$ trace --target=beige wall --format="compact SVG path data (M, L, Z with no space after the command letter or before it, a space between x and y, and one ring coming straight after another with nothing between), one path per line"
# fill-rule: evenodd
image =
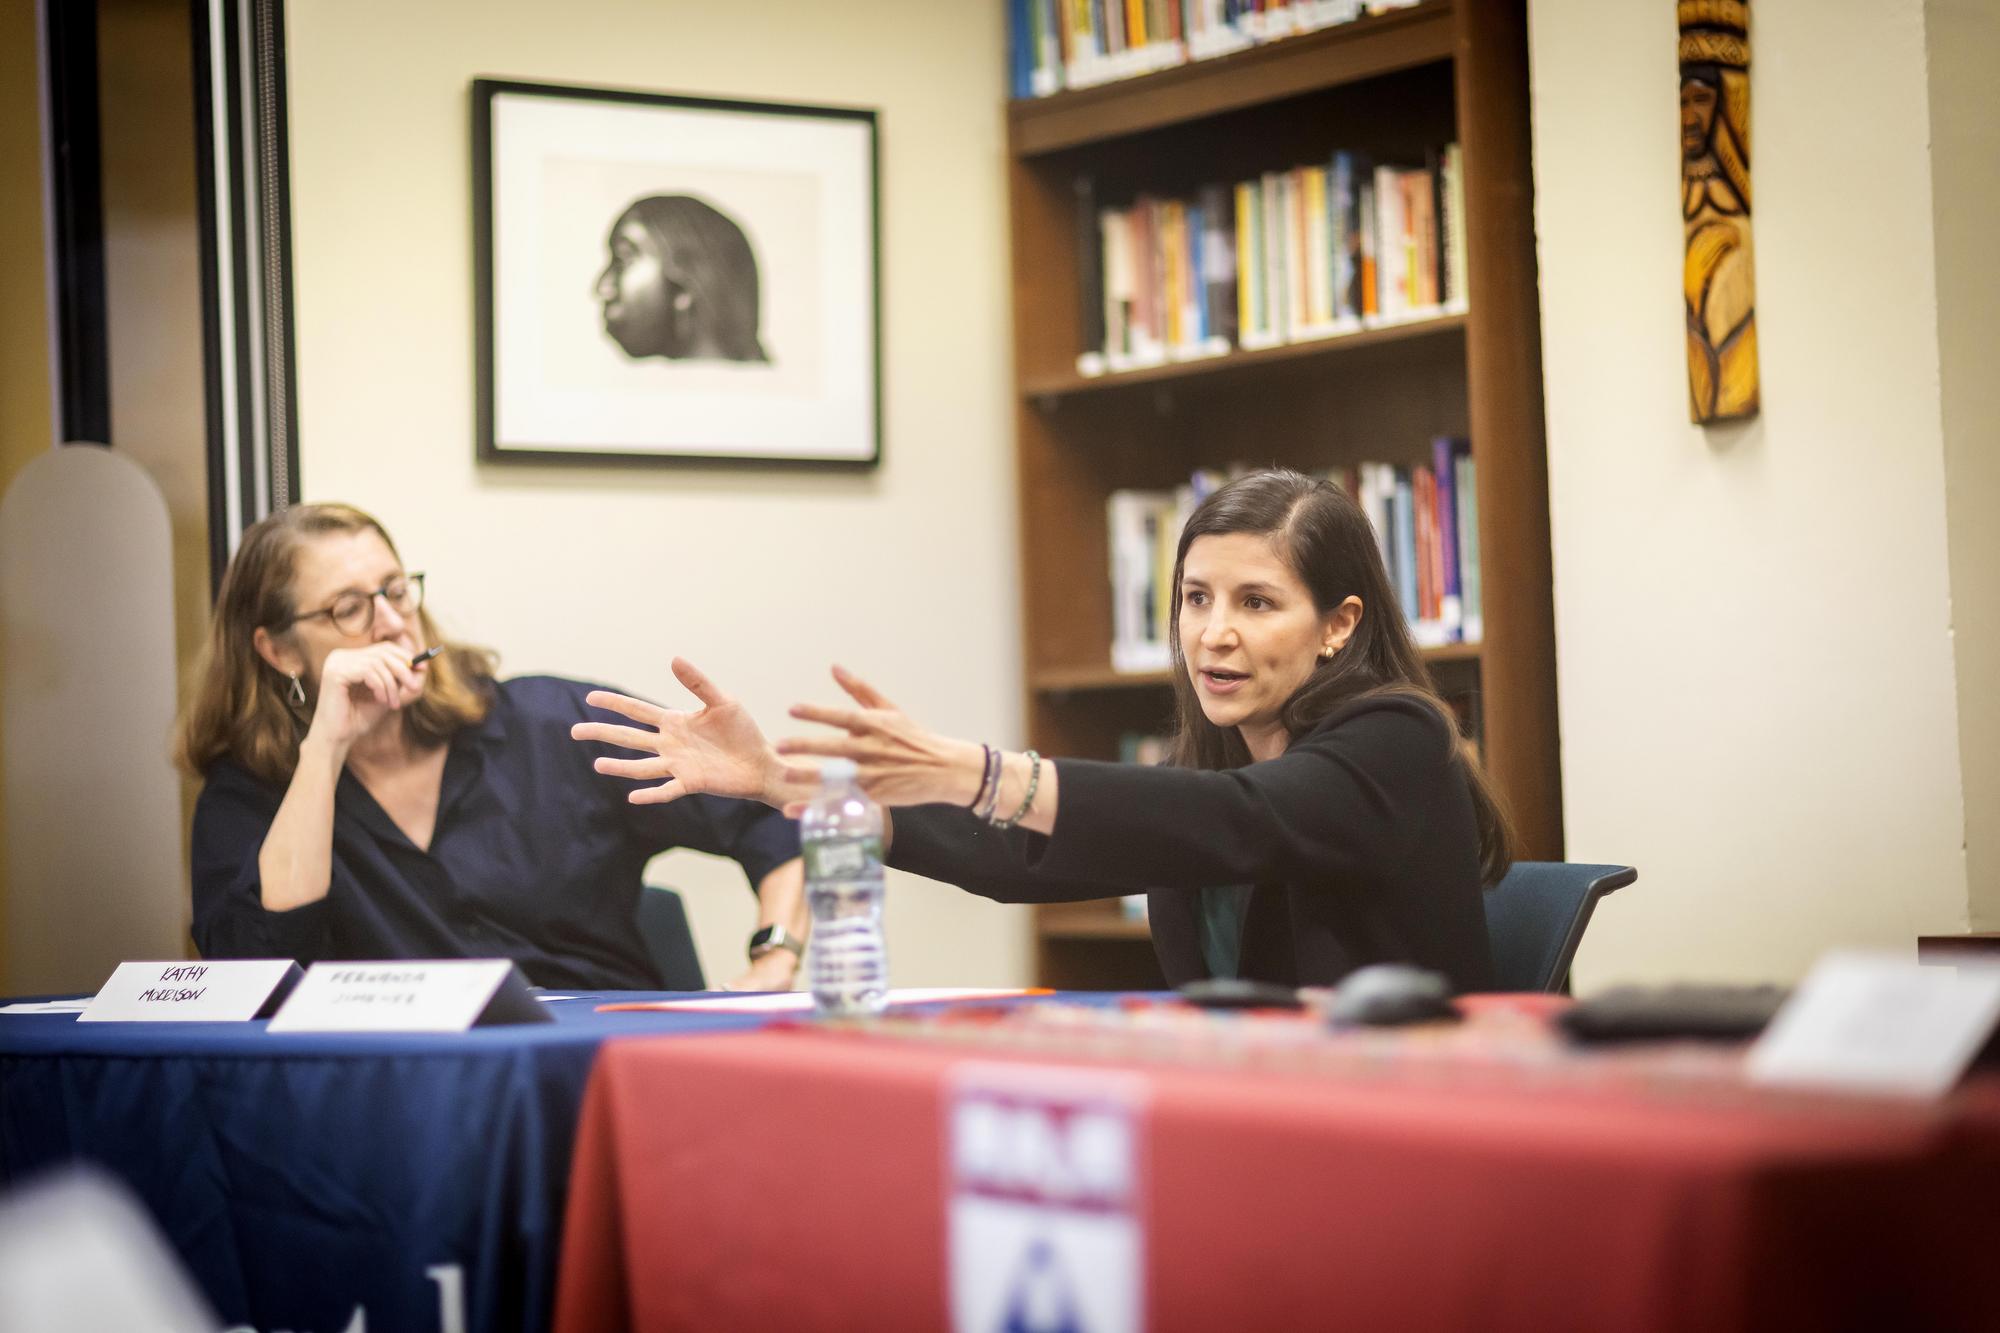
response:
M1992 250L1941 225L1936 235L1963 257L1948 263L1934 243L1924 0L1757 0L1753 31L1754 219L1764 412L1753 424L1705 431L1687 424L1682 329L1674 6L1533 0L1531 44L1567 840L1571 859L1633 862L1643 878L1601 913L1578 963L1582 986L1622 978L1791 978L1833 944L1909 947L1915 933L1966 929L1968 901L1953 626L1955 560L1946 538L1946 439L1939 398L1940 269L1991 272ZM1992 441L1993 410L1967 396L1959 429ZM1962 547L1991 588L1991 535Z
M53 444L40 127L40 88L37 67L36 6L22 3L0 5L0 495L21 467ZM13 993L5 964L6 950L0 948L0 994ZM6 932L7 884L0 882L0 937Z
M1940 373L1960 749L1963 771L1970 910L1973 929L2000 930L2000 691L2000 522L2000 380L1992 366L2000 341L2000 264L1993 241L1994 218L2000 211L2000 67L2000 9L1989 0L1927 0L1925 8L1930 66L1930 109L1940 342Z
M918 717L948 731L1015 742L1020 730L1002 166L1003 7L986 0L899 0L856 7L792 0L759 6L754 24L737 7L634 0L405 4L378 0L294 0L288 7L302 470L306 498L352 500L381 514L412 564L430 571L435 604L453 633L499 647L510 672L556 671L678 700L666 662L684 652L742 697L774 731L791 701L832 696L824 669L836 660L860 669ZM743 98L872 106L881 109L886 461L873 475L475 466L468 86L476 75ZM898 877L890 901L892 972L897 984L1021 982L1028 972L1026 911ZM686 889L711 978L734 971L753 916L734 866L679 854L657 873Z

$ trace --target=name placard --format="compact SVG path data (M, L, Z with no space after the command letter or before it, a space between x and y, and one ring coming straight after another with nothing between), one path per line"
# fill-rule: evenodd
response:
M510 959L491 960L420 960L400 962L326 962L313 964L269 1026L271 1032L461 1032L475 1026L552 1021L545 1009L535 1002L524 979Z
M1822 957L1747 1055L1747 1074L1752 1082L1920 1097L1939 1097L1957 1081L2000 1019L2000 967L1963 967L1955 971L1924 966L1893 955L1843 951Z
M78 1022L216 1022L245 1021L268 1014L300 978L300 968L292 960L233 960L208 962L136 961L121 963L78 1018Z

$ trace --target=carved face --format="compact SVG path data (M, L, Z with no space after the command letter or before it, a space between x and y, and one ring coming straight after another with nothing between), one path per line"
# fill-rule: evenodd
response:
M1681 129L1684 160L1692 161L1709 153L1718 101L1718 90L1711 84L1695 78L1683 78L1680 85Z

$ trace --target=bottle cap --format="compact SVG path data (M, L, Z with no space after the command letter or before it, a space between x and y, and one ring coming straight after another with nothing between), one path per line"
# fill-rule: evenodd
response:
M819 771L822 782L852 781L857 775L857 766L853 760L842 758L829 758L821 762Z

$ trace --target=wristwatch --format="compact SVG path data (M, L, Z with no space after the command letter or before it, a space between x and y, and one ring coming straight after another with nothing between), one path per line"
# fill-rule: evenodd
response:
M801 959L804 951L804 943L786 931L782 925L771 924L762 927L753 933L749 940L748 957L754 961L770 953L780 949L788 950Z

